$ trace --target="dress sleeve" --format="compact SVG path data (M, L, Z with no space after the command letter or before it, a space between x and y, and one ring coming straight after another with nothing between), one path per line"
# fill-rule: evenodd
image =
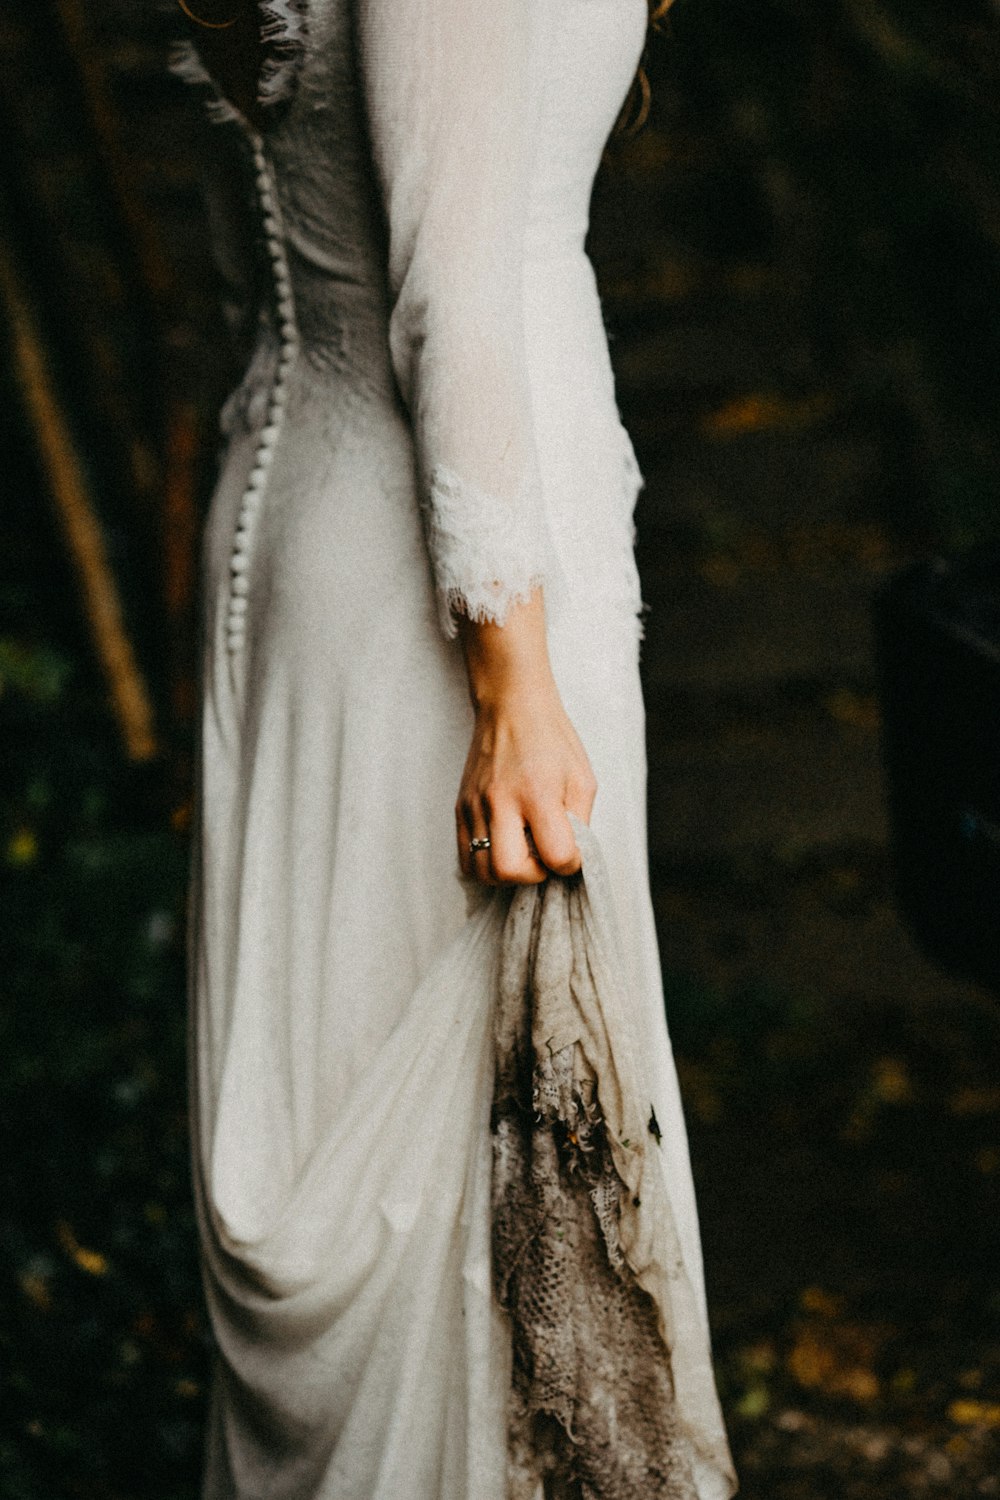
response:
M524 234L539 114L539 28L549 8L533 0L356 0L361 64L373 154L389 230L390 357L415 436L422 507L444 631L454 636L456 609L476 620L503 622L512 603L525 600L550 574L552 559L539 478L524 338L523 283Z

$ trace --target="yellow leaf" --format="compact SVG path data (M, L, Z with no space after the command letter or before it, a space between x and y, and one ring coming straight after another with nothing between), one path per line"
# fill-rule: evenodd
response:
M829 1318L836 1318L844 1312L844 1299L833 1295L818 1286L805 1288L800 1295L800 1303L804 1311L816 1313Z
M49 1311L53 1304L52 1294L47 1281L44 1277L31 1273L23 1273L19 1279L20 1287L25 1296L38 1308L43 1311Z
M794 431L810 425L829 411L831 401L825 396L792 400L770 393L748 393L735 397L703 418L701 427L709 436L723 438L742 435L746 433L771 430Z
M970 1086L958 1090L950 1099L950 1108L952 1113L959 1116L977 1116L1000 1112L1000 1088L992 1086Z
M913 1090L905 1063L898 1058L886 1057L878 1060L874 1065L872 1071L872 1082L873 1090L879 1100L885 1103L895 1104L907 1102L912 1096Z
M84 1273L95 1276L102 1276L108 1273L109 1263L106 1257L99 1252L80 1245L70 1225L64 1220L57 1225L57 1237L63 1250Z
M991 1428L1000 1428L1000 1403L985 1402L964 1398L953 1401L948 1408L947 1415L951 1421L960 1426L983 1426Z
M32 863L36 859L38 852L37 840L35 834L31 829L25 827L16 831L10 838L7 848L7 859L10 864L22 866Z
M766 1413L770 1405L770 1394L766 1386L762 1383L755 1383L749 1387L736 1404L736 1411L741 1417L752 1420L759 1418Z
M844 1396L859 1402L869 1402L879 1395L880 1383L871 1363L885 1337L885 1330L878 1326L835 1322L825 1313L823 1322L799 1324L795 1333L795 1341L787 1357L788 1372L803 1388L820 1390L831 1396Z

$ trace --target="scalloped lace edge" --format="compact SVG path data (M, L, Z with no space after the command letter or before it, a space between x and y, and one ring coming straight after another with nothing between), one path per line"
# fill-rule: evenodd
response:
M441 628L448 638L456 636L458 612L475 621L504 625L513 606L527 602L535 590L553 582L558 572L546 522L540 483L527 482L511 503L490 495L441 464L434 466L422 506L438 599Z

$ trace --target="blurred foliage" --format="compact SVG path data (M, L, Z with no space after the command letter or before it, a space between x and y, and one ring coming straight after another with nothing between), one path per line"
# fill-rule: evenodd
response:
M0 1012L0 1129L5 1143L0 1221L0 1486L6 1500L67 1496L171 1496L189 1493L200 1440L199 1403L203 1363L193 1221L189 1203L185 1114L182 930L183 844L167 823L136 807L150 789L130 787L106 725L65 654L3 638L0 642L0 725L8 769L0 802L3 1006Z
M138 770L124 763L73 589L60 560L59 537L23 442L10 432L6 446L8 491L0 518L0 734L4 772L0 786L0 968L0 1129L4 1142L0 1209L0 1490L5 1500L176 1500L193 1495L199 1458L205 1347L189 1188L184 1073L183 897L187 852L166 794L163 767Z
M796 323L810 343L815 384L835 393L842 410L865 412L889 458L890 477L884 502L901 527L933 544L960 547L1000 535L996 500L1000 447L995 415L1000 395L1000 20L992 0L814 0L676 0L667 37L652 47L653 128L630 147L655 229L637 237L657 249L644 271L652 288L665 244L677 255L672 292L720 291L720 271L751 268L767 274L777 296L776 341Z

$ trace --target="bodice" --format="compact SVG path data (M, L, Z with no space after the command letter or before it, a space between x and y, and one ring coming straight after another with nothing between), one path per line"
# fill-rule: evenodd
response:
M389 303L386 280L387 247L384 215L372 166L351 7L345 0L310 0L307 31L296 20L293 41L297 70L289 104L264 134L280 203L302 353L316 371L367 373L381 384L389 373L386 338ZM524 240L524 274L530 278L534 266L583 256L592 185L604 146L638 62L647 24L645 0L538 0L551 14L552 24L541 30L532 66L538 70L541 97ZM221 250L221 259L232 265L246 252L247 240L239 226L233 226L237 241ZM237 113L217 105L216 114L232 119Z
M639 61L647 23L646 0L374 0L309 0L307 23L296 35L294 88L262 133L252 128L217 94L214 113L241 122L257 185L262 235L248 236L245 225L217 216L219 259L233 267L259 242L269 263L257 351L227 416L266 429L237 538L234 574L246 573L254 515L284 420L312 392L327 408L373 394L404 410L411 424L416 471L444 631L454 634L454 611L502 623L510 606L558 575L539 437L554 409L595 423L628 467L632 450L621 443L596 284L585 250L591 191L601 153ZM191 53L178 71L198 76Z

